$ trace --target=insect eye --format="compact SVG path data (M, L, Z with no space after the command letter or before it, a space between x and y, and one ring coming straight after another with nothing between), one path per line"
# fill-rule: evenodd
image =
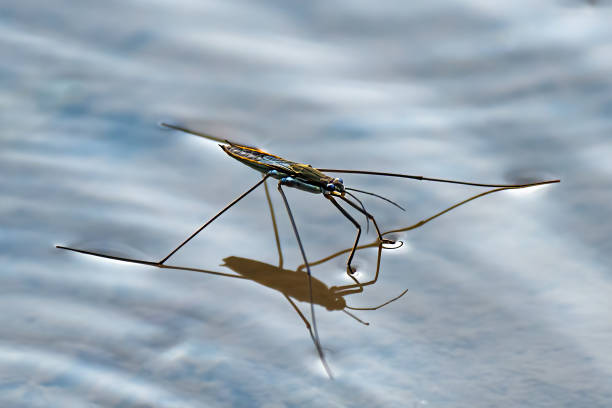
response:
M343 179L341 178L339 178L337 179L340 184L343 184Z
M326 189L329 191L334 191L335 189L335 188L334 184L330 183L326 185Z

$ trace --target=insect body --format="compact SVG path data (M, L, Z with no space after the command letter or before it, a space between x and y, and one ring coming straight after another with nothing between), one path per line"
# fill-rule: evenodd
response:
M351 275L354 271L351 265L361 234L361 226L339 203L344 202L365 216L367 221L372 221L378 236L379 252L385 244L393 244L393 240L386 239L382 236L395 231L382 233L375 219L365 208L362 203L351 191L368 194L384 200L400 208L398 204L377 194L357 189L345 187L343 179L327 176L325 172L364 174L405 178L486 187L495 187L499 189L521 188L559 182L555 180L516 185L485 184L432 178L402 174L356 170L314 168L312 166L290 161L268 153L260 149L232 142L209 135L173 125L162 123L163 126L223 143L221 147L228 155L263 174L263 179L259 181L248 190L236 198L205 223L163 258L158 261L148 261L117 257L61 246L56 247L96 256L160 267L169 267L164 263L187 243L226 211L261 185L270 177L278 180L278 190L284 202L301 254L308 277L308 295L312 325L311 332L309 323L290 300L308 327L320 359L330 378L332 377L324 357L318 335L314 310L313 281L309 265L283 186L290 187L316 194L321 194L333 204L358 230L347 260L347 271L356 284L350 287L361 287L366 284L361 284ZM423 225L421 223L410 228ZM280 256L280 246L277 242Z
M345 193L343 180L339 178L333 178L310 166L290 161L255 148L243 146L228 142L230 145L220 145L221 148L230 156L250 167L281 181L283 185L296 188L305 191L317 194L330 194L342 197Z
M272 177L279 180L279 189L288 207L281 185L317 194L322 194L347 218L352 222L357 229L357 236L347 262L347 270L349 274L354 272L351 263L361 235L361 226L345 209L340 206L336 199L340 199L366 216L366 219L372 221L377 232L379 241L384 244L392 244L396 241L383 238L377 223L373 216L366 211L362 203L351 193L347 192L342 179L330 177L312 166L290 161L256 148L240 145L226 140L227 144L219 146L230 156L246 165L259 171L266 177ZM379 197L399 207L400 206L387 199L376 194L358 190L354 190ZM359 203L354 202L346 197L346 193L350 195ZM186 130L165 124L163 125L180 130Z

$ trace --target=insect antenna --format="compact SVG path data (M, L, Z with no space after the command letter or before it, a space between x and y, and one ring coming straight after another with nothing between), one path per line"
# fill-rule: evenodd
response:
M370 192L362 190L351 188L349 188L345 187L345 190L349 190L358 192L374 196L388 202L397 207L403 211L405 211L405 209L398 204L391 200L383 196ZM352 197L355 198L355 196L351 194Z
M345 310L342 310L343 312L354 319L360 323L361 323L364 325L369 326L369 322L366 322L362 320L353 314Z
M356 307L344 306L347 308L353 310L376 310L381 308L397 300L407 293L408 289L406 289L399 295L389 300L378 306L374 307Z
M347 194L357 201L361 206L365 214L367 212L364 205L362 201L354 195L347 191L345 191L346 193ZM369 219L366 214L365 216L366 220L366 233L369 233Z
M278 189L284 202L290 221L300 249L303 260L307 270L309 290L310 305L312 324L312 330L309 329L312 339L322 364L326 372L330 379L334 379L332 373L325 359L323 351L320 342L316 322L314 307L312 283L312 275L310 269L302 243L286 196L279 180Z
M522 188L544 184L557 183L561 181L559 179L540 182L521 184L490 184L470 182L466 182L446 179L432 178L421 176L410 175L395 173L381 172L358 170L332 169L326 169L318 168L318 170L322 172L362 174L367 175L374 175L407 178L418 180L431 181L474 186L487 187L505 187Z

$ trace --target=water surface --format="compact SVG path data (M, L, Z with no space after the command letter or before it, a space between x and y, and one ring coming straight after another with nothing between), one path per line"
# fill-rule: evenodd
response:
M155 406L445 406L605 407L612 403L611 322L611 168L612 47L611 11L606 2L515 2L503 5L477 1L415 2L314 2L300 6L277 2L56 2L44 3L29 1L3 5L0 21L2 131L0 153L0 238L1 242L0 401L10 407ZM377 305L409 288L406 296L378 311L354 311L367 327L340 312L315 307L320 338L336 381L327 380L304 324L280 292L250 280L103 260L54 249L59 244L153 260L159 259L231 200L257 182L260 175L226 156L214 143L158 127L162 119L263 148L281 156L318 167L381 170L453 179L499 183L560 177L562 184L526 191L503 191L474 201L402 236L403 249L383 252L379 282L345 299L353 307ZM276 244L263 190L258 190L214 223L175 256L172 264L229 274L231 260L246 259L248 265L278 266ZM411 225L483 190L474 188L378 177L342 175L346 184L389 196L407 209L405 213L377 199L363 199L384 230ZM322 197L291 190L288 194L309 259L315 261L352 245L355 228ZM295 271L302 262L280 198L271 184L286 271ZM342 255L311 270L328 287L349 284ZM376 248L360 251L355 258L359 278L366 281L376 269ZM308 303L296 302L308 318Z

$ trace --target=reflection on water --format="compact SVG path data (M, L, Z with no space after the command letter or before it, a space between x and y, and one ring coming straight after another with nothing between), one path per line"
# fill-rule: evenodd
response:
M0 288L0 406L133 406L410 406L427 400L429 406L579 406L611 406L612 360L611 284L612 218L611 69L612 11L607 2L563 1L489 3L469 0L437 2L310 2L298 5L273 1L116 3L24 0L5 4L0 15L0 116ZM312 269L323 291L315 310L322 348L337 381L328 381L303 321L278 289L273 290L219 264L232 265L246 274L266 268L269 274L305 272L288 217L277 217L278 241L284 256L280 263L262 189L253 192L176 253L171 263L241 278L114 262L54 249L57 243L157 261L237 195L258 181L258 174L227 158L213 142L160 130L158 122L182 123L225 139L236 140L318 168L359 169L462 180L516 182L528 177L564 180L556 186L493 193L417 229L385 235L406 241L401 250L381 250L379 280L344 299L355 308L380 305L409 289L409 293L378 312L350 311L371 324L365 327L343 313L326 313L327 292L356 283L346 274L347 251ZM475 188L342 173L346 185L380 194L405 208L405 213L373 196L362 199L383 232L418 222L476 193ZM286 192L309 260L321 260L353 244L356 228L325 200L287 188ZM378 247L362 247L354 257L355 277L362 285L376 276ZM292 299L308 321L309 304ZM376 239L374 228L361 234L364 244ZM272 195L276 209L284 207L278 194ZM348 209L363 224L359 210Z
M150 261L56 245L58 248L121 262L140 264L161 268L197 272L226 277L246 279L280 292L288 301L303 321L319 353L322 364L329 377L333 379L332 373L325 361L316 327L314 309L311 307L311 323L304 315L294 301L295 300L325 307L329 311L341 311L366 326L370 324L362 320L346 310L377 310L397 300L406 294L407 290L377 306L361 307L350 307L345 300L345 296L364 292L365 287L376 283L379 278L382 250L400 249L404 242L400 242L394 247L388 245L397 242L381 239L384 235L410 231L421 227L427 223L461 206L481 197L504 190L521 190L541 187L547 184L560 182L559 180L545 181L528 184L495 188L470 197L410 226L381 233L376 225L378 239L369 244L358 246L359 233L353 247L338 251L319 260L302 264L294 271L283 269L283 257L275 213L268 187L267 178L265 178L214 216L160 261ZM265 192L278 253L278 265L272 265L252 259L230 256L223 259L223 266L232 270L238 274L230 274L189 267L170 265L165 262L186 244L192 238L217 219L218 216L251 191L263 183ZM348 253L347 273L354 283L346 285L328 287L325 283L311 275L310 267L323 264L339 256ZM373 247L377 247L376 269L373 279L366 282L360 282L355 275L356 270L350 267L351 259L357 251ZM366 213L375 224L375 218Z

